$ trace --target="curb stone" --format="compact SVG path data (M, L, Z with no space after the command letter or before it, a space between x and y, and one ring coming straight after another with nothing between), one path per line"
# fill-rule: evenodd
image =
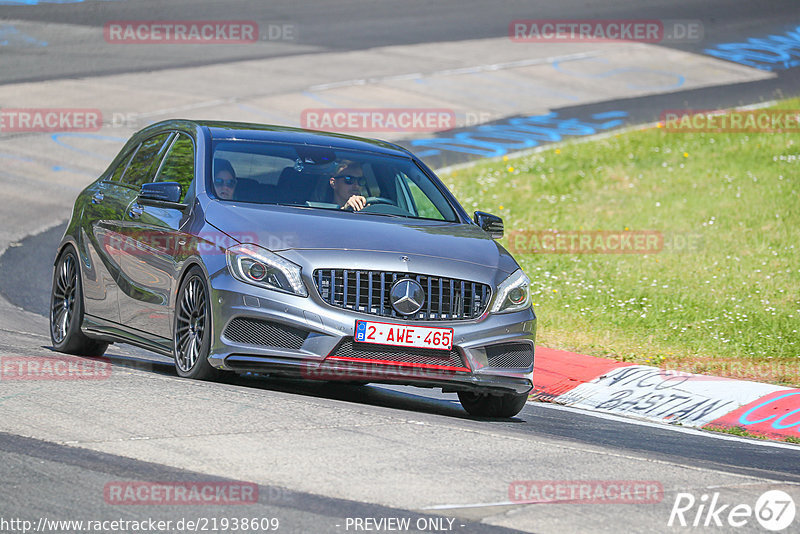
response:
M531 393L531 400L558 404L664 423L699 428L740 428L750 433L776 440L791 438L800 439L800 390L777 385L660 369L656 367L639 365L537 346L534 370L534 387Z

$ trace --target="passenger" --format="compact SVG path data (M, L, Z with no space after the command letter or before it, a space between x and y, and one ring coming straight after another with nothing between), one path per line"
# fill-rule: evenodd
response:
M228 200L232 200L234 195L237 181L234 170L230 162L224 159L219 158L214 160L214 171L215 173L213 182L216 195L221 199Z
M333 200L343 209L351 209L354 211L359 211L367 205L366 199L363 195L363 188L366 184L366 180L364 176L362 167L360 163L348 160L344 160L339 166L335 174L330 180L330 185L333 190Z

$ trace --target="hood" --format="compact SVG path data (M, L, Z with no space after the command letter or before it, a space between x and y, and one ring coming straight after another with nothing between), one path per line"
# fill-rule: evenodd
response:
M206 221L238 242L256 244L275 252L283 251L326 250L395 253L453 260L510 272L518 267L513 258L487 234L477 226L469 224L398 218L371 214L330 211L319 209L268 205L261 206L245 203L212 201L207 206Z

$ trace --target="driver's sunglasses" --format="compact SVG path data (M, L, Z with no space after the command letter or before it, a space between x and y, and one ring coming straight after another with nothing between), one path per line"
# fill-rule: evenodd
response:
M344 175L334 176L335 179L340 179L344 181L347 185L351 185L356 182L359 186L366 186L366 179L363 177L355 177Z
M224 180L220 178L215 178L214 181L214 185L217 186L233 187L236 183L236 179Z

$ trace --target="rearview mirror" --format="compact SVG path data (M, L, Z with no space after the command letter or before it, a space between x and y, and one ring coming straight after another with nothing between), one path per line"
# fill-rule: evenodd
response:
M182 189L180 184L176 182L157 182L142 184L139 195L139 202L142 204L161 204L165 203L181 206L179 203L182 195Z
M336 161L336 156L333 150L325 147L309 146L297 147L298 158L296 165L301 167L298 171L305 165L310 165L314 166L319 165L325 165L333 163Z
M474 211L474 222L485 231L490 234L493 239L499 239L503 237L504 229L502 218L491 214L479 211Z

